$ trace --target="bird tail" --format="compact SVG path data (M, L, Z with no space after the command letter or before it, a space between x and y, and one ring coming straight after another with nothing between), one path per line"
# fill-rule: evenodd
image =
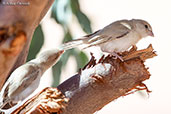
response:
M73 48L74 48L83 44L84 42L84 40L82 39L77 39L63 44L59 47L59 49L66 50Z
M6 114L11 114L14 110L14 108L11 112L11 109L0 109L0 114L3 114L1 113Z
M9 103L9 102L8 98L4 103L4 100L2 96L0 96L0 111L1 111L4 106L8 103ZM0 114L1 114L2 113L0 113Z
M3 102L0 101L0 114L4 113L6 114L8 113L5 113L6 112L2 109L4 105L3 106Z
M4 103L0 101L0 111L1 113L1 109L4 107Z

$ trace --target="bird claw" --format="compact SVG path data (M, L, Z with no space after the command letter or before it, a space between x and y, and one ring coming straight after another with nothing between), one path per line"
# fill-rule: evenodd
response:
M111 54L111 55L116 57L116 60L118 58L119 59L123 62L124 61L122 57L115 52L114 52L112 53Z

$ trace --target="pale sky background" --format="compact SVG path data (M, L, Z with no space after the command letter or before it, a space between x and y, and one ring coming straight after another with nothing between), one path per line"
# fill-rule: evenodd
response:
M149 97L147 96L143 98L137 93L120 98L114 101L107 105L99 111L98 110L97 114L141 114L171 114L171 60L170 62L171 56L171 50L170 52L171 46L171 0L80 0L81 7L82 9L90 19L92 22L93 31L100 29L114 21L122 19L133 19L131 18L143 19L149 22L152 26L155 37L154 38L150 37L143 39L137 44L138 48L146 48L151 42L158 56L148 60L145 63L149 70L151 74L150 80L144 81L148 87L152 92ZM45 33L46 40L42 50L49 48L54 48L57 46L59 46L63 36L62 29L59 25L55 24L55 20L49 19L49 12L42 22ZM75 69L71 69L75 63L72 57L69 60L70 64L64 70L62 74L61 82L62 82L71 76L76 73ZM42 88L49 85L52 80L49 76L51 69L49 69L45 74L42 80L42 84L43 84ZM72 25L74 28L72 32L76 38L77 38L86 34L76 28L80 27L73 22ZM99 57L100 53L99 49L94 49L92 50L99 50L95 52L96 57ZM84 50L88 53L93 49ZM74 19L73 17L73 21L77 21ZM46 80L49 79L49 81Z

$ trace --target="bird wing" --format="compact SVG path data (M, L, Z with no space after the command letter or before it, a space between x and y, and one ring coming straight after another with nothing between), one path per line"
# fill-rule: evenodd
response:
M98 31L94 34L87 35L87 37L90 37L84 40L87 40L88 43L86 43L90 45L87 47L89 47L101 44L102 43L109 42L107 41L115 40L121 38L125 36L132 30L133 26L131 26L131 22L127 20L121 20L123 21L118 21L114 22L109 25Z
M133 27L131 21L127 20L120 20L122 21L118 21L114 22L107 26L102 29L99 30L91 34L89 34L85 36L81 37L83 38L73 40L67 43L62 44L60 48L65 50L69 49L74 48L83 44L87 44L87 45L84 49L89 47L99 45L103 43L108 42L108 41L118 39L123 37L129 33Z
M73 40L63 44L59 47L59 49L66 50L77 47L78 46L83 44L87 44L87 42L88 44L87 39L89 39L89 36L95 35L96 33L100 31L101 30L99 30L91 34L88 34L88 35L81 37L83 38L75 39Z
M26 64L20 68L15 71L14 74L13 73L10 79L9 77L8 83L5 88L3 94L3 98L4 100L10 96L13 95L15 96L16 95L22 91L30 85L31 85L32 82L36 79L38 75L41 75L41 71L39 67L38 69L38 66L36 66L33 64L27 64L29 63ZM15 80L16 81L11 81L11 80ZM25 70L28 69L30 70ZM24 78L21 78L22 77Z

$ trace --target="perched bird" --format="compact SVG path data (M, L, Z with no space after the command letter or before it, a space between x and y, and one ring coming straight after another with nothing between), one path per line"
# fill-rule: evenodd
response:
M62 54L63 54L64 50L52 49L54 50L49 50L42 53L35 59L34 59L19 67L11 74L9 78L4 85L0 93L0 109L8 103L12 102L13 103L19 103L17 102L22 101L26 98L31 94L33 93L36 88L37 90L38 84L39 86L40 79L43 74L46 70L54 65L59 59Z
M127 50L129 48L134 45L141 39L148 36L152 36L153 37L154 35L152 31L152 28L148 22L140 19L133 19L131 20L121 20L114 22L99 30L93 33L82 37L82 38L71 41L62 45L61 48L62 49L66 50L72 48L74 48L83 44L87 44L89 46L85 47L85 48L93 46L99 46L103 52L107 52L113 55L119 57L122 61L123 59L115 52L123 52Z

